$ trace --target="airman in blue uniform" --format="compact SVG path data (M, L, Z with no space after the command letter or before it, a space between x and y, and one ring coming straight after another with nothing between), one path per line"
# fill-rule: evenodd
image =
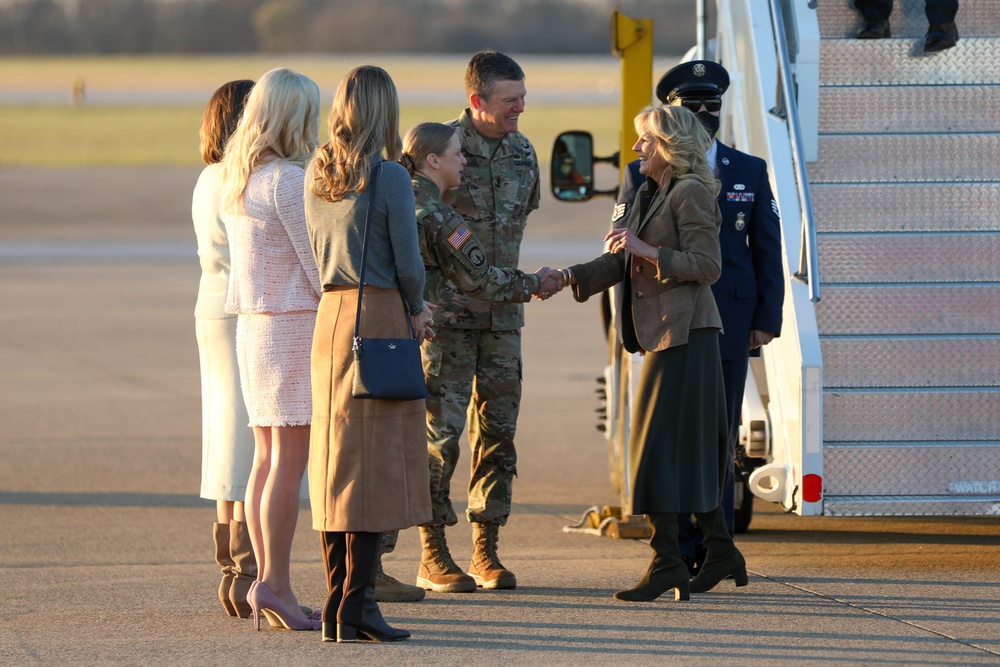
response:
M723 331L719 338L726 393L730 443L727 480L722 501L730 531L734 532L734 453L738 437L741 407L750 355L759 355L759 348L780 334L784 293L784 276L779 213L770 185L765 161L727 146L715 139L708 152L709 163L713 165L722 185L718 200L723 219L720 237L723 266L721 276L712 288L723 323ZM722 95L729 86L729 75L723 66L711 61L689 61L668 70L658 83L655 94L661 103L687 107L697 115L713 137L718 132ZM629 164L623 180L612 220L613 225L623 225L642 179L637 160ZM700 545L700 532L691 525L689 516L680 517L682 553L692 569L696 569L704 555Z

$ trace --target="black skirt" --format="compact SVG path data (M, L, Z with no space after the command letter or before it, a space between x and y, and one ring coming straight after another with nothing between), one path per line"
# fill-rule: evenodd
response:
M691 330L687 344L645 354L634 404L630 442L632 491L632 513L639 514L658 512L708 512L719 506L725 470L728 435L725 395L718 344L718 330L713 328Z

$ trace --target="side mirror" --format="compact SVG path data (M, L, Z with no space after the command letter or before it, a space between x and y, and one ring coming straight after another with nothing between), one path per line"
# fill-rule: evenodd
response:
M570 131L559 134L554 143L550 165L550 183L553 196L562 201L572 202L587 201L594 195L593 179L594 171L593 138L589 132L581 131Z

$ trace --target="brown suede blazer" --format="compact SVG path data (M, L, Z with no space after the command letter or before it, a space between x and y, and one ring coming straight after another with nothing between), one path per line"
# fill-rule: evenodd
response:
M717 201L700 182L692 179L675 180L665 189L650 191L651 183L647 182L637 191L637 201L625 223L643 241L659 249L656 265L627 252L607 253L589 262L571 267L575 277L574 296L580 303L624 280L625 287L616 291L616 328L622 337L621 317L624 292L628 290L632 306L629 312L640 348L645 351L655 352L687 343L690 329L723 327L710 286L721 275L721 256L719 234L722 220ZM648 206L641 205L652 197ZM628 337L623 336L628 350Z

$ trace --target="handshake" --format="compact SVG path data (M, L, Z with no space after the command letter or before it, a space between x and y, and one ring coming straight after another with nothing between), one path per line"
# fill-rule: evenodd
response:
M544 301L559 292L568 285L573 283L573 279L572 272L568 269L554 269L544 266L535 272L540 279L541 283L540 289L535 295L536 298Z

